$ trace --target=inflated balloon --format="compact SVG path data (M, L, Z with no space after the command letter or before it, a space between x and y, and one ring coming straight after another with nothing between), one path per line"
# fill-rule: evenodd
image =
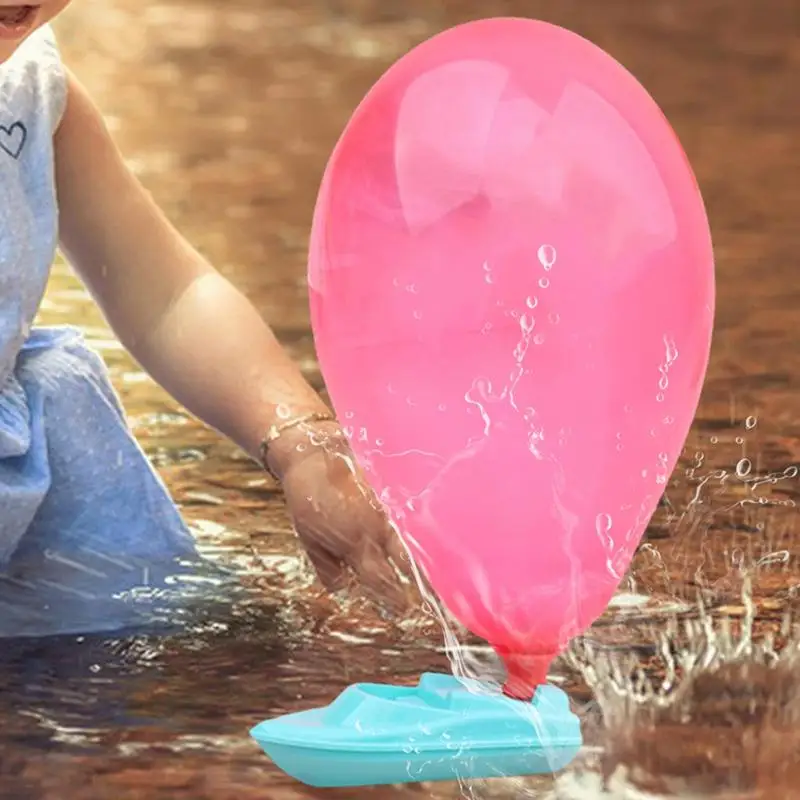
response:
M334 407L350 431L356 456L442 601L466 627L487 640L535 685L543 681L548 663L571 637L583 631L606 608L674 468L695 412L709 355L714 301L712 248L702 198L681 146L659 108L633 76L597 47L565 30L535 21L496 19L460 26L418 47L388 71L356 113L328 165L315 215L309 270L312 320L320 362Z
M652 98L630 73L595 45L559 27L526 19L491 19L451 29L414 49L384 75L355 113L328 163L315 212L309 264L312 321L320 363L332 401L369 480L434 589L452 614L496 649L508 668L507 694L529 699L559 651L603 612L623 576L680 454L696 408L709 356L714 304L713 256L708 224L698 186L677 137Z

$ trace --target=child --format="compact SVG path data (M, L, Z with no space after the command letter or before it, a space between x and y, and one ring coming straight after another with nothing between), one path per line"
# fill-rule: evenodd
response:
M0 636L75 632L121 624L98 598L156 583L196 556L192 539L169 495L129 431L103 364L73 329L29 329L44 292L57 245L80 274L124 346L184 406L257 458L281 482L294 526L323 584L332 591L341 588L352 570L371 594L401 605L402 597L393 566L401 567L404 555L381 510L359 480L340 428L247 299L205 262L170 225L123 162L89 96L61 62L49 23L70 0L42 0L39 5L7 5L0 0L0 459Z

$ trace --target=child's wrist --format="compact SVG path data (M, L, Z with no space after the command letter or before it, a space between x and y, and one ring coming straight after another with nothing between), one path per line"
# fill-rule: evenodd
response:
M306 459L314 451L329 449L338 451L346 441L341 428L332 413L319 411L314 413L300 414L277 422L270 426L263 439L260 452L262 466L278 481L282 482L285 476L295 463Z

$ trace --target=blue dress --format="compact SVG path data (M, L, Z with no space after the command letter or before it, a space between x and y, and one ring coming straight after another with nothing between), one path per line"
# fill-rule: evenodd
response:
M168 582L182 568L197 561L193 539L161 481L130 432L102 360L85 345L78 331L68 328L31 328L45 290L58 241L58 213L54 180L53 136L65 106L66 81L52 32L47 27L33 33L0 69L0 312L0 636L35 636L114 629L131 624L139 617L129 600Z

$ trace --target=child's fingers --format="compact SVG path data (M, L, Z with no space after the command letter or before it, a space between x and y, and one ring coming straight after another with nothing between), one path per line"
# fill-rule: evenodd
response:
M364 542L359 554L350 565L357 575L360 582L371 599L378 604L386 606L393 612L400 613L408 609L408 599L393 568L380 544L373 539L368 538Z
M348 574L346 566L341 560L334 556L325 548L315 544L310 544L306 549L307 555L320 581L327 591L332 593L340 591L346 587L348 582Z

